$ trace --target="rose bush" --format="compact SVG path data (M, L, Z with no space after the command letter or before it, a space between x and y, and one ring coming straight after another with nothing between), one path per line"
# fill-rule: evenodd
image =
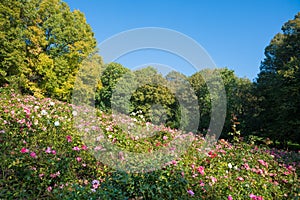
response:
M183 148L180 156L156 155L164 162L162 166L156 170L143 169L136 172L121 170L129 163L138 169L145 167L145 163L140 163L127 157L125 152L148 153L156 152L163 148L181 151L180 143L172 144L173 139L178 138L183 140L190 134L182 134L180 131L161 126L156 126L137 119L111 115L101 112L97 112L97 116L90 116L85 107L74 109L74 105L65 103L52 99L40 99L30 96L21 96L11 89L1 88L0 107L0 147L1 151L0 199L168 199L295 199L300 197L299 178L300 156L299 152L288 152L283 150L271 149L266 146L257 146L241 141L233 144L224 140L219 140L213 149L203 149L206 139L200 136L193 137L191 144L188 148ZM118 169L109 165L109 157L96 157L109 149L115 148L123 150L118 155ZM147 131L156 133L145 137L136 134L142 131L147 136ZM76 121L73 118L79 115L84 116ZM150 158L144 161L150 163L154 160Z

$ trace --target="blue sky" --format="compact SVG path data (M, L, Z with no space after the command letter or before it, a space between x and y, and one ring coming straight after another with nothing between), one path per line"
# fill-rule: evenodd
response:
M253 81L259 71L259 66L261 61L264 57L264 49L269 43L275 34L281 31L281 26L290 19L293 19L296 13L300 11L300 0L198 0L91 0L87 1L79 0L63 0L70 6L72 10L78 9L84 13L95 34L96 38L99 44L111 36L130 29L146 27L158 27L172 29L182 33L192 38L200 44L210 55L218 67L227 67L234 70L239 77L246 77ZM126 55L117 60L126 67L131 68L148 63L161 63L165 65L170 65L179 71L188 75L194 73L188 63L181 59L165 52L146 50L147 51L136 52Z

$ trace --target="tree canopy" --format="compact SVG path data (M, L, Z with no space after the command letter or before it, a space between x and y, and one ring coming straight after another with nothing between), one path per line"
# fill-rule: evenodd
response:
M22 0L18 1L12 0L0 1L0 74L0 84L6 83L15 84L21 91L39 96L48 96L63 100L70 100L70 98L76 74L82 61L95 51L96 43L91 27L87 23L84 14L77 10L71 12L67 4L59 0Z
M279 33L272 39L270 43L265 49L265 58L260 67L260 72L256 81L256 93L259 99L259 104L260 110L258 114L260 123L261 124L260 129L265 135L273 138L285 145L288 140L300 142L300 67L300 13L298 13L293 20L290 20L283 25L282 29L283 33Z

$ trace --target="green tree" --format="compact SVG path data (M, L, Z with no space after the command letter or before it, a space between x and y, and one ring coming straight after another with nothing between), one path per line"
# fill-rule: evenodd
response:
M188 131L197 132L200 115L199 114L198 102L196 94L193 88L188 80L188 77L180 73L175 71L171 71L166 75L166 79L168 82L168 86L175 95L176 101L172 107L172 116L171 121L174 127L184 129L182 130Z
M82 61L81 66L77 74L76 79L74 83L74 88L72 94L72 103L76 105L89 105L93 107L95 106L95 102L96 92L102 89L102 84L100 78L101 74L103 70L103 65L102 58L97 54L93 54L89 56L89 57Z
M292 141L300 143L300 106L300 71L299 67L300 61L300 13L298 13L293 20L290 20L283 25L282 29L283 33L279 33L272 39L270 43L265 49L265 58L260 67L260 72L256 81L256 88L255 92L259 100L259 108L260 106L259 118L261 125L259 128L266 137L270 137L274 140L278 140L282 146L286 146L288 141Z
M234 114L236 115L237 119L237 121L241 124L238 126L238 130L241 130L242 135L249 135L254 133L258 130L259 124L259 120L257 120L259 110L257 97L254 92L255 86L253 82L246 78L239 78L237 81L237 87L236 100L235 102L237 106L236 105L236 110Z
M201 76L208 76L213 72L210 70L203 70L200 72L198 72L189 77L189 81L194 90L196 95L198 99L199 111L200 116L198 130L203 133L203 129L208 129L210 120L211 101L207 86L203 77Z
M244 105L250 102L252 83L247 79L243 78L239 78L235 75L233 70L230 70L226 68L219 69L205 69L198 72L189 77L189 81L194 90L196 95L198 99L200 118L198 130L201 132L208 129L211 118L211 105L212 99L217 99L219 94L210 94L208 88L207 83L213 84L213 87L219 88L218 84L224 84L226 95L227 109L226 116L224 125L221 137L227 137L227 133L231 131L232 121L233 116L237 116L240 123L241 123L240 128L246 127L246 121L252 113L248 110L249 108ZM222 83L217 82L213 81L216 75L219 75L222 79ZM205 83L205 81L203 77L207 78Z
M174 94L170 90L167 85L167 80L161 75L163 74L158 73L156 69L152 67L147 67L134 71L135 77L138 84L136 89L132 95L130 100L133 107L133 112L140 111L141 110L147 121L150 121L156 124L160 124L160 123L164 124L170 121L172 113L172 107L176 100Z
M23 0L18 1L10 0L0 2L1 23L0 34L1 41L0 44L1 53L0 62L0 79L1 83L16 83L22 92L33 94L37 96L45 96L54 97L62 100L69 101L77 72L81 65L81 62L91 54L95 52L96 42L91 28L86 22L84 15L77 10L71 12L67 4L59 0L33 0L29 1Z
M114 90L116 86L120 80L125 74L130 73L130 70L127 68L118 63L110 63L105 66L105 67L100 79L101 79L102 88L96 92L96 103L95 101L96 107L97 107L103 110L108 111L111 109L111 99L114 92Z
M8 0L6 1L1 1L0 4L0 81L1 85L5 83L13 82L17 82L16 79L20 73L26 66L26 44L24 40L24 23L22 22L22 18L25 18L25 14L24 10L29 10L28 5L21 1Z

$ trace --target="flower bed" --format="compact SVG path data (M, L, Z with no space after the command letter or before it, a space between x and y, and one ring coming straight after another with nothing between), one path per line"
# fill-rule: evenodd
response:
M290 152L251 145L243 142L232 144L224 140L219 140L215 148L204 151L203 146L207 140L199 136L193 137L189 146L184 148L179 144L171 142L177 138L184 141L189 135L161 126L157 126L132 118L118 117L99 112L92 118L85 117L75 122L74 118L84 113L83 108L74 109L73 105L50 99L38 99L31 96L20 96L13 91L1 88L0 108L0 145L1 151L0 198L5 199L124 199L245 199L291 199L300 197L299 178L300 157L299 152ZM164 148L181 152L179 156L168 156L161 153L144 160L146 164L126 157L126 152L142 153L152 155ZM119 168L111 164L108 156L101 159L96 156L113 147L124 152L118 153ZM156 165L157 170L141 169L157 159L165 163ZM155 134L146 138L139 135L133 135L141 129L147 134L147 130L155 130ZM137 168L138 172L122 171L128 163ZM94 137L97 132L102 132L95 140L85 140L87 136L92 132Z

